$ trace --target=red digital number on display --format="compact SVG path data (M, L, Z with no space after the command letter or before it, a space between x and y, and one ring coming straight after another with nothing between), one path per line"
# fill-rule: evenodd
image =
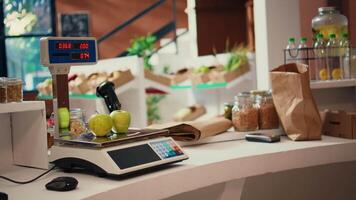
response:
M57 49L71 49L72 48L72 44L70 43L57 43L56 46Z
M79 48L82 49L88 49L89 48L89 44L87 43L80 43L80 44Z
M80 53L80 59L89 59L90 58L90 54L87 52L83 53Z

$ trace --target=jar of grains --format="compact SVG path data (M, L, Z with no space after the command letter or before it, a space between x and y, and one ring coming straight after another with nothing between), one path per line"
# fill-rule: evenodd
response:
M84 119L84 113L82 109L71 109L70 112L70 132L74 135L79 135L86 132L86 127Z
M253 131L258 129L258 108L255 103L255 98L249 92L245 92L243 93L239 93L235 98L234 106L232 110L232 119L233 125L236 131Z
M259 129L274 129L279 128L279 118L274 105L272 95L270 90L268 91L260 91L256 93L251 92L256 95L256 99L259 109Z
M4 78L0 78L0 103L6 103L7 101L7 90L6 79Z
M8 78L6 79L7 87L7 102L21 102L23 99L22 82L22 80L18 78Z

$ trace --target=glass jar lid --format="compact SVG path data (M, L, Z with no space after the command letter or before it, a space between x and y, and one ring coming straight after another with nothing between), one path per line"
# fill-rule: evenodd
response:
M0 86L2 87L6 86L6 78L2 77L0 77Z
M22 84L22 80L19 78L6 78L6 81L7 85Z
M335 8L337 7L319 7L318 10L319 13L339 13L339 11Z
M71 109L70 112L70 119L78 119L83 120L84 115L83 114L83 110L79 108L75 108L77 109Z

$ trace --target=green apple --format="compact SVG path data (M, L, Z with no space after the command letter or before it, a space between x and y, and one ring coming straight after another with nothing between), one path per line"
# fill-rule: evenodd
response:
M113 126L113 122L110 116L105 114L96 114L92 116L91 117L89 120L89 126L90 130L97 136L100 137L106 136L111 130Z
M70 116L69 109L66 107L62 107L58 109L58 116L59 128L64 129L64 128L68 128L69 126L70 120Z
M117 110L112 112L111 111L110 117L112 118L113 122L113 131L117 133L125 133L127 132L129 127L130 127L131 120L131 116L129 112L122 110Z

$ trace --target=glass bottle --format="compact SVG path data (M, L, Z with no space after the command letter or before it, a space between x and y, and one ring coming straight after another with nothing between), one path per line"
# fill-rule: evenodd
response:
M321 7L318 9L319 13L319 14L312 19L312 24L313 38L316 39L317 34L321 33L325 36L327 36L333 33L338 39L341 38L342 33L347 33L348 27L348 21L346 17L347 16L342 15L335 7Z
M298 46L298 62L304 64L308 65L308 61L307 48L308 48L306 42L307 42L307 38L303 37L302 37L299 45Z
M340 48L338 40L336 39L336 35L332 33L332 34L329 35L329 40L326 46L327 50L327 64L329 75L329 79L332 80L338 80L343 79L343 71L341 67L340 58Z
M350 43L348 39L348 35L347 33L343 33L340 42L339 47L340 45L340 59L341 67L344 73L344 78L351 78L350 60Z
M7 102L21 102L23 99L22 82L22 80L18 78L8 78L6 79L7 89Z
M315 71L316 71L315 75L316 79L317 80L321 81L328 80L328 73L326 61L326 52L325 43L324 41L323 34L319 33L316 37L316 40L313 46L314 47L314 51L315 61L314 59L315 67Z
M295 62L295 58L296 59L298 54L295 42L295 38L293 37L292 37L288 39L288 45L286 47L286 63L291 63Z
M253 96L249 93L239 93L235 98L234 106L232 110L232 119L233 125L236 131L253 131L258 130L258 108L255 102L255 97Z

